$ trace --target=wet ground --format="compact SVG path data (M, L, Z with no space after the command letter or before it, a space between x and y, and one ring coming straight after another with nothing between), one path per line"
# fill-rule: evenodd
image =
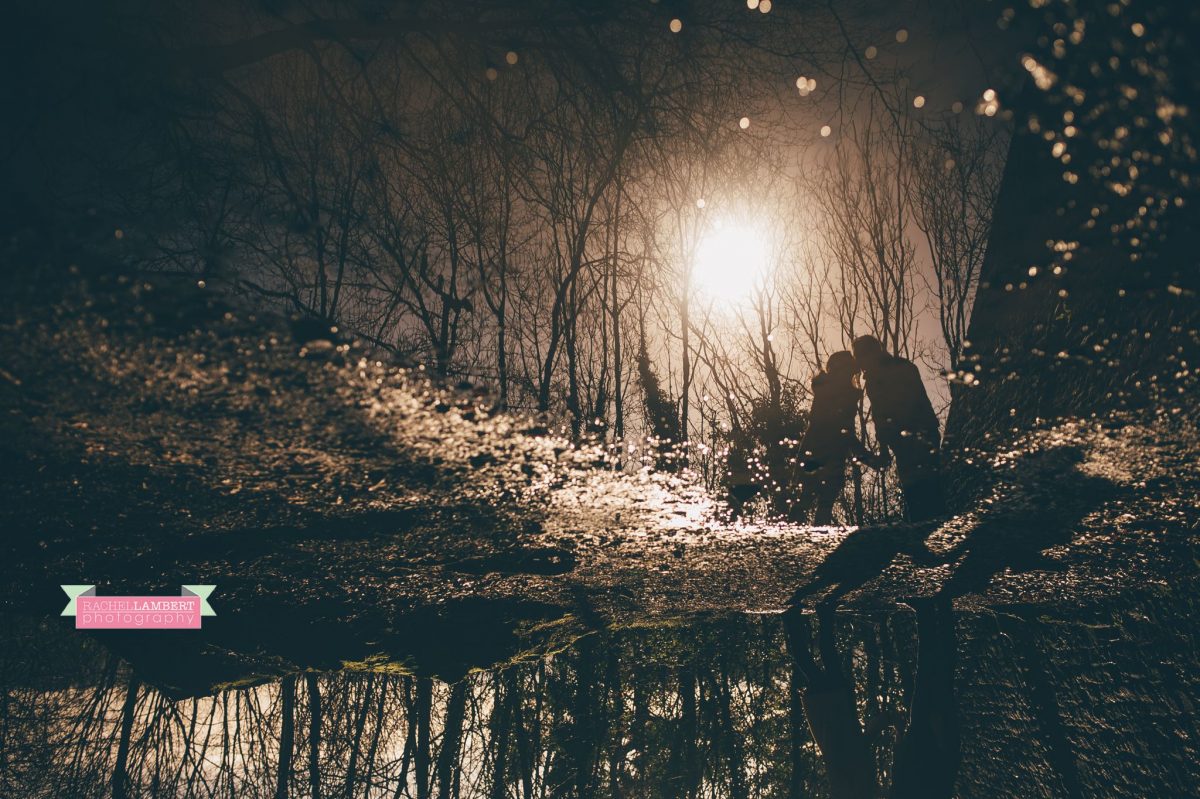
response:
M0 497L6 625L3 795L118 794L109 779L122 752L131 795L277 795L281 753L292 794L312 792L312 772L326 794L403 796L684 795L871 795L897 783L892 795L933 796L930 786L906 788L906 774L956 781L961 796L1186 796L1195 784L1195 623L1198 460L1194 392L1173 390L1160 405L1101 418L1055 421L959 455L952 470L971 496L960 515L936 523L853 529L734 522L689 477L652 471L656 453L573 445L541 419L495 412L491 395L470 385L445 385L349 344L230 308L197 290L125 283L17 313L0 330L0 452L7 466ZM178 592L180 584L214 583L217 617L187 636L113 633L86 640L61 619L62 583L97 584L100 594ZM918 637L937 655L917 669ZM962 768L951 767L957 728Z

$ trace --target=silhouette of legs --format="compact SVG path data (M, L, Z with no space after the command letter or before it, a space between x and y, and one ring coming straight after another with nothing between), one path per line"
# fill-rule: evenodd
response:
M839 463L836 469L825 466L803 477L803 489L800 497L788 516L792 521L803 522L809 508L814 508L811 524L819 526L832 524L832 510L843 489L845 477L844 472L844 463Z
M759 492L759 486L748 483L738 483L733 485L729 488L728 499L731 515L735 519L740 518L744 511L745 504L755 497Z
M940 459L936 443L930 442L923 437L913 435L891 444L896 460L897 473L901 484L906 513L906 520L912 522L920 521L945 515L945 507L940 470Z
M843 672L834 634L834 605L826 604L819 608L818 647L822 662L818 666L812 655L810 621L795 607L784 614L785 631L788 650L805 683L801 699L810 732L824 760L832 798L837 799L867 799L879 795L874 758L859 719L853 685Z

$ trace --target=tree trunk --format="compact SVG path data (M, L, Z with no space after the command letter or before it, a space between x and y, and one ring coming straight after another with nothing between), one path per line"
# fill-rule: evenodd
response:
M625 436L624 423L624 397L622 381L621 318L621 308L618 297L618 271L614 256L612 275L611 301L613 357L614 431L614 435L617 441L621 441Z
M361 748L362 737L364 732L366 719L370 711L370 705L375 677L374 673L368 673L365 695L360 703L355 725L355 729L350 751L343 792L345 799L351 799L353 792L353 786L356 778Z
M416 690L416 717L417 736L415 758L417 789L417 799L428 799L429 794L431 757L430 744L430 722L432 699L432 684L430 678L418 678Z
M281 680L281 694L282 706L277 778L275 795L276 799L288 799L294 744L294 719L295 675L288 675Z
M309 671L306 675L306 681L309 703L310 718L309 741L309 782L311 799L320 799L320 742L322 717L321 698L317 674Z
M365 781L368 786L372 785L378 748L382 735L386 703L390 681L386 676L381 678L375 714L375 725L366 758L367 766Z
M493 799L505 799L507 793L505 784L507 763L511 733L512 705L505 689L506 679L501 675L496 675L493 680L494 707L492 728L493 760L491 776L490 795Z
M689 407L691 372L690 333L690 271L685 278L680 308L681 321L682 363L682 378L679 419L679 443L686 443L688 439ZM686 459L686 450L680 454Z
M438 799L449 799L458 793L453 790L457 775L460 746L463 729L468 682L463 678L451 688L447 709L441 749L439 753L437 768L438 790Z

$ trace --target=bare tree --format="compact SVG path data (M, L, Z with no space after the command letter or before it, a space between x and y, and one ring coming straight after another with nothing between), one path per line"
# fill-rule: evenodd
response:
M989 118L959 115L948 116L928 127L916 144L912 172L912 202L915 221L926 239L933 273L929 288L935 297L939 323L946 348L945 369L954 375L959 371L971 311L990 232L992 215L1002 175L1007 129Z

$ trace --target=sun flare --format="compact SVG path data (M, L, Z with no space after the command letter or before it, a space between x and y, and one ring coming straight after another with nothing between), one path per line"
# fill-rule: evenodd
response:
M729 306L739 305L750 297L754 289L760 285L767 272L769 257L768 239L762 231L750 224L726 222L717 222L704 236L698 244L692 275L692 284L705 299Z

